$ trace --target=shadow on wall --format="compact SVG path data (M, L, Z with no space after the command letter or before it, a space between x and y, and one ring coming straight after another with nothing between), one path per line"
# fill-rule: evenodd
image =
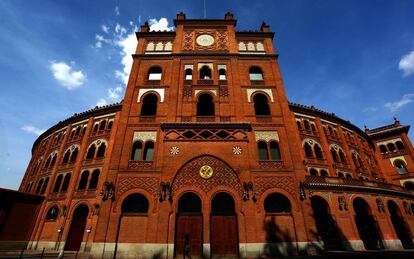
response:
M298 250L296 246L295 241L287 229L283 230L280 227L276 222L275 215L269 218L264 220L264 229L266 233L266 244L264 245L263 254L265 256L273 257L280 256L289 256L298 254Z
M309 242L307 245L299 247L296 242L295 238L291 234L288 229L283 229L283 224L278 223L275 216L272 217L265 220L263 227L266 233L266 243L263 248L262 256L269 257L283 257L299 255L318 255L323 253L327 250L344 250L351 251L352 249L351 245L337 226L333 219L324 219L324 224L319 224L319 226L321 233L312 230L309 234L312 240L317 240L319 241Z

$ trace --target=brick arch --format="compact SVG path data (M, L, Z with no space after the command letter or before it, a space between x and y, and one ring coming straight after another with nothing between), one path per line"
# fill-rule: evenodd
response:
M182 188L190 186L196 187L202 190L207 193L213 189L218 186L226 186L236 190L239 195L242 196L242 185L238 176L231 166L222 160L216 157L209 155L202 155L194 158L182 166L174 178L172 183L172 187L173 193L178 192ZM213 176L209 179L203 179L199 174L199 169L205 165L210 165L213 169Z

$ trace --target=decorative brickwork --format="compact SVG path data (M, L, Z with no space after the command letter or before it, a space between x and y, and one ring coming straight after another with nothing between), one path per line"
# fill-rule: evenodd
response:
M259 177L255 177L255 189L258 195L260 195L266 191L267 190L273 188L277 188L282 189L286 191L292 195L292 197L298 198L297 197L299 186L295 186L295 181L293 177L289 176L261 176Z
M181 187L192 186L197 187L201 189L206 193L213 189L214 187L219 186L226 186L236 190L242 196L242 186L238 176L231 167L222 161L214 157L210 156L203 156L194 159L183 166L177 174L173 182L172 186L173 192L178 191ZM206 165L210 166L213 169L214 173L211 178L207 179L203 179L199 174L200 168Z
M159 186L159 179L155 177L149 177L127 176L123 176L119 178L119 179L117 187L117 193L118 197L122 195L125 192L129 190L134 188L138 188L143 189L150 193L156 198Z

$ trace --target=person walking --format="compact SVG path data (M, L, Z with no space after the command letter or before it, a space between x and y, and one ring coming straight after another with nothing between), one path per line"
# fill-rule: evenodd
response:
M183 258L185 259L187 255L190 259L192 259L192 257L190 255L191 248L189 236L187 233L185 236L184 250L184 254L183 252L184 257Z

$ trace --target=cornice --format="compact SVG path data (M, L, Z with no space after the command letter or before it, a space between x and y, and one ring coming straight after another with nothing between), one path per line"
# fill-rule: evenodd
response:
M224 25L231 25L236 26L237 22L237 20L233 19L174 19L174 24L175 26L180 25L190 26L209 25L219 25L217 26Z
M362 180L327 177L307 176L305 180L302 184L303 187L309 190L323 190L334 191L355 192L368 193L388 195L395 195L400 197L404 197L414 199L414 192L399 186L382 182L366 181Z
M56 124L47 130L38 137L34 143L32 147L32 153L37 145L41 142L40 141L48 137L54 132L75 122L97 116L110 113L116 112L121 110L122 104L122 100L121 102L103 106L97 106L92 109L79 113L75 113L70 117L62 121L60 121Z
M376 148L375 147L373 140L362 130L358 127L353 124L349 121L347 121L335 115L335 113L329 113L322 110L318 109L313 106L308 106L295 103L289 103L289 107L292 112L304 113L304 114L322 118L323 119L337 123L349 129L354 131L360 135L361 136L365 138L372 148Z

